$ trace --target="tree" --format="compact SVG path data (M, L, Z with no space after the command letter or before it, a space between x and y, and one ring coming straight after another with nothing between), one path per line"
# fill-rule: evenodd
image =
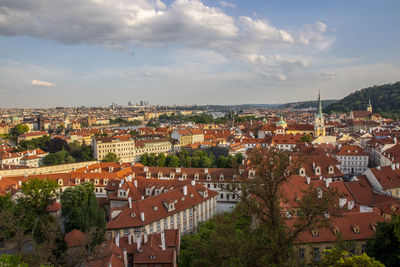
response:
M312 141L312 139L310 135L305 135L300 138L301 140L302 141L308 143Z
M315 188L311 185L303 192L303 196L298 203L299 206L296 211L289 210L284 211L281 204L286 197L282 189L283 185L288 182L293 174L297 174L300 164L300 160L295 161L291 157L289 152L283 152L276 149L259 148L255 148L249 156L250 162L250 167L255 170L255 177L241 186L242 194L241 199L248 211L255 219L259 224L258 228L259 234L257 237L260 246L259 250L263 252L262 263L273 263L279 266L283 265L287 265L288 259L293 259L293 242L301 232L308 230L329 227L332 219L341 215L341 210L335 206L337 194L331 187L327 188ZM286 223L286 213L293 214L292 222L290 228Z
M47 155L43 158L43 164L46 165L54 165L65 164L66 162L66 158L68 154L68 152L64 150L62 150L55 153L51 153Z
M27 125L23 124L17 124L16 126L12 128L10 132L11 134L12 135L16 137L29 131L29 127Z
M176 167L180 166L179 158L177 156L173 155L168 155L166 159L166 166L171 167Z
M160 153L157 157L157 166L160 167L164 167L166 162L166 157L164 153Z
M54 153L58 152L62 150L66 150L66 151L70 152L71 150L70 146L69 146L67 141L61 138L57 137L52 139L51 139L49 143L48 150L50 153Z
M366 248L366 252L369 256L373 257L381 262L386 266L399 266L400 264L399 251L400 253L400 242L396 235L395 230L395 226L398 222L398 218L395 217L394 221L379 222L377 226L376 232L367 242Z
M1 254L0 257L0 266L5 267L16 267L14 266L23 267L27 267L30 266L26 263L25 263L22 261L20 256L10 255L5 254Z
M326 250L322 257L321 261L316 264L317 266L326 267L324 266L343 267L357 267L361 266L370 267L384 267L385 265L364 253L361 255L353 255L344 249L340 246L336 246L332 249Z
M72 188L67 188L61 195L62 214L65 218L64 225L67 233L68 232L73 229L77 229L86 233L93 228L98 232L97 236L95 239L96 244L103 240L105 231L105 226L106 224L104 211L99 208L99 204L94 192L94 185L91 183L84 183Z
M146 151L146 153L142 154L140 158L140 163L146 166L149 166L149 159L148 161L149 157L149 155Z
M103 159L102 161L105 162L119 162L120 160L120 158L114 153L111 152L107 154L106 155Z
M21 189L22 196L17 200L20 205L28 206L32 212L34 212L37 217L45 212L47 206L55 201L58 195L56 191L58 185L56 180L31 178L26 182L22 184Z

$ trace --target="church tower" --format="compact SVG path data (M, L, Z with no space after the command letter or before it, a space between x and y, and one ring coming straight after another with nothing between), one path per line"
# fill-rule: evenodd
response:
M319 91L318 100L318 108L317 113L314 120L314 137L323 136L325 136L324 115L323 117L322 110L322 106L320 97L320 93Z
M369 97L369 104L367 108L367 110L368 112L373 113L373 111L370 99Z

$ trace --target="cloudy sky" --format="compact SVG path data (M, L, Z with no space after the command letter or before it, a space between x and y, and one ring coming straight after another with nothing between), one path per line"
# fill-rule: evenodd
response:
M379 0L248 0L244 1L178 0L0 0L0 107L44 107L85 105L90 106L108 105L113 102L124 105L129 101L147 100L152 104L213 104L278 103L315 99L319 88L323 99L341 98L357 89L377 84L400 81L400 1Z

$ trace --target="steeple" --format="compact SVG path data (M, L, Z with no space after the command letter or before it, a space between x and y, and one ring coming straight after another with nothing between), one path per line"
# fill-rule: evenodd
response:
M367 108L367 112L368 110L371 114L373 110L372 111L372 107L370 97L369 98L369 103Z
M323 117L322 110L322 105L320 97L320 92L319 90L318 101L318 108L316 117Z

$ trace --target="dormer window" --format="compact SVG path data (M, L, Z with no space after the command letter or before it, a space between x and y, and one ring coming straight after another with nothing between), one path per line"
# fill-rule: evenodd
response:
M299 175L304 177L305 175L305 169L304 168L300 168L299 173Z
M85 180L85 183L89 183L90 181L87 177Z
M104 179L103 181L104 185L107 185L108 183L108 179Z
M170 179L174 179L175 175L175 173L171 172L170 175Z
M156 211L158 210L158 207L157 206L153 206L153 210Z
M224 175L222 174L220 174L219 179L221 181L225 180L224 179Z
M158 178L161 178L163 176L162 172L158 172Z
M195 173L194 178L196 180L200 179L199 178L199 173Z
M328 170L329 174L333 174L334 172L334 168L331 164L331 166L329 166Z
M143 170L145 171L143 172L148 172L148 166L144 166Z
M182 179L187 179L187 173L183 173L182 175Z
M80 179L79 178L75 178L75 184L80 184Z
M359 225L352 225L353 232L356 234L359 234L360 232L360 230Z
M237 177L237 175L233 175L232 181L236 181Z
M374 223L370 225L372 226L371 227L374 232L376 232L377 226L378 225Z
M211 180L211 175L209 174L207 174L207 178L206 178L208 181Z
M137 217L135 216L137 215L133 212L129 215L133 218Z
M335 226L336 227L332 227L334 228L332 229L334 234L337 235L338 235L340 231L339 232L339 227Z
M63 180L62 179L58 179L58 185L62 185L61 186L63 185Z
M255 176L255 170L251 169L253 170L249 170L248 177L249 178L254 178Z
M95 182L95 185L98 185L99 183L99 179L96 178L94 182Z
M313 237L319 236L318 235L318 230L317 229L313 229L311 232Z
M320 175L321 173L321 167L317 166L315 169L315 175Z
M151 178L151 173L149 172L146 173L146 178L149 179L147 178Z
M126 197L126 191L124 190L119 190L118 193L119 197Z

